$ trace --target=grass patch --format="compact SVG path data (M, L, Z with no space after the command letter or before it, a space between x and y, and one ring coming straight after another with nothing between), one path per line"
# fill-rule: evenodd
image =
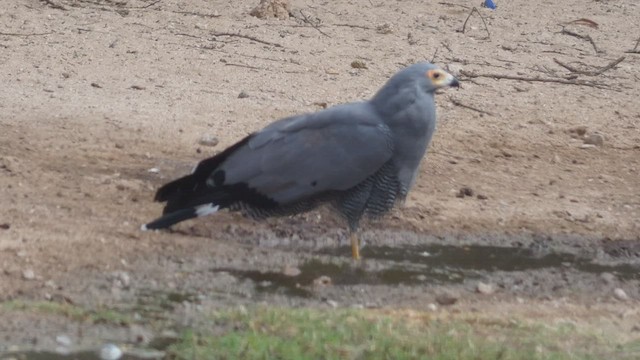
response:
M106 309L88 310L74 305L62 303L41 301L20 301L14 300L0 303L0 308L7 311L22 311L34 313L55 315L65 317L75 321L87 321L93 323L104 323L122 325L126 325L132 323L132 319L129 315L118 312L111 309Z
M615 356L624 353L602 339L578 333L576 329L564 326L553 328L541 325L531 326L513 322L477 319L457 319L439 320L426 313L407 312L393 313L379 311L260 308L220 311L212 315L211 321L214 325L208 332L188 330L179 341L168 349L168 358L189 360L200 359L391 359L472 360L497 359L510 360L533 359L548 360L620 358L632 358Z

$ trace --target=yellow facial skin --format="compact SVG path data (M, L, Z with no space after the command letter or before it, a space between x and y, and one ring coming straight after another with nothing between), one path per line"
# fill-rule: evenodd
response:
M436 87L446 86L449 84L451 76L447 73L443 71L438 69L433 69L435 70L430 70L426 72L426 75Z

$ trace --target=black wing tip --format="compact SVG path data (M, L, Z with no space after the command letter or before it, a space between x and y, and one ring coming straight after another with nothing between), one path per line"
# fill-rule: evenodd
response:
M197 217L197 212L195 208L186 208L188 209L183 209L173 212L167 214L148 223L141 226L141 231L154 230L158 230L168 228L173 225L183 221Z

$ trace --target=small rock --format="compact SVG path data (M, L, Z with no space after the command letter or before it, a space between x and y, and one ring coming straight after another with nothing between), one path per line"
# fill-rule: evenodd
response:
M333 300L326 300L327 304L333 308L337 308L339 304L337 304L339 303Z
M600 276L606 283L611 284L615 282L616 278L614 274L607 272L603 272L605 273L601 273Z
M394 32L392 24L388 23L384 23L382 24L377 26L376 28L376 32L380 34L389 34Z
M297 276L301 274L301 270L299 268L292 266L285 266L283 270L282 269L282 274L286 276L293 277Z
M322 287L331 286L332 284L332 279L329 277L324 275L317 278L313 281L313 285L316 287Z
M137 344L145 345L149 344L152 340L153 336L152 332L139 325L132 325L129 329L129 336L130 342Z
M436 296L436 302L441 305L446 306L452 305L456 303L458 301L458 297L456 295L449 293L444 293Z
M55 339L58 344L65 347L70 347L72 344L72 342L69 336L65 335L57 335Z
M31 280L35 279L35 275L34 271L30 269L27 269L23 271L22 274L23 279L27 280Z
M99 84L95 82L92 82L90 85L95 88L101 88L103 87Z
M147 170L150 173L158 173L161 171L158 168L154 167Z
M614 297L619 300L622 301L627 301L630 299L629 297L624 290L620 288L616 288L615 290L614 288Z
M287 0L261 0L259 4L255 8L251 10L250 15L261 19L270 18L287 19L290 15L290 6Z
M604 136L600 134L589 134L591 135L585 137L584 140L584 144L588 144L596 146L602 146L604 143Z
M487 200L488 198L487 196L482 194L478 194L477 197L477 199L482 200Z
M360 60L355 60L350 64L352 68L359 69L368 69L366 63Z
M113 282L116 287L123 288L128 288L132 282L128 273L124 271L117 271L112 274L113 280Z
M215 146L219 143L219 139L218 141L217 137L209 135L203 135L198 142L199 145L206 146L214 147Z
M568 131L570 134L574 134L578 136L578 137L582 137L586 134L587 130L587 127L585 126L578 126L568 129Z
M11 225L8 223L4 223L0 224L0 229L5 230L6 230L10 229Z
M470 197L474 195L474 191L471 188L467 187L462 187L456 195L458 198Z
M243 91L241 91L238 96L239 99L248 98L249 96L249 94L247 92Z
M487 295L491 294L495 291L493 286L494 285L481 282L479 282L476 287L476 291L481 294Z
M122 350L117 346L113 344L106 344L100 348L99 352L99 356L101 360L117 360L121 358L123 354Z
M433 303L429 303L427 306L427 309L430 311L434 312L438 310L438 309L437 305Z

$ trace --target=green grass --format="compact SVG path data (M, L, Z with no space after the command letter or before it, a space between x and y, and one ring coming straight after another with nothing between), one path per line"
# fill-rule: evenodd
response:
M557 328L475 318L442 320L432 319L428 313L405 312L392 314L378 311L356 310L324 310L302 309L256 308L249 310L238 310L215 313L211 316L212 328L207 332L186 331L179 342L170 347L168 358L189 360L202 359L386 359L480 360L497 359L511 360L530 359L560 360L569 359L620 359L633 357L616 357L617 351L615 346L600 338L581 334L571 326L561 326Z

